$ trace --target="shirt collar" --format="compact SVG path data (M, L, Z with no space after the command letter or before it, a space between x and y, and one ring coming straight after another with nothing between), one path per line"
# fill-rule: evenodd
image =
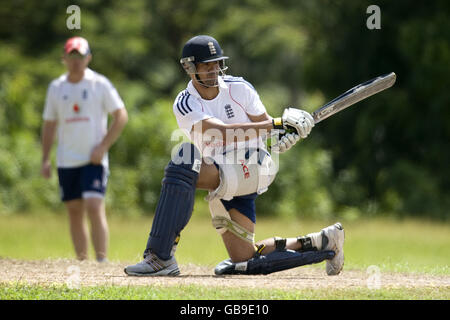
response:
M94 78L94 71L89 68L86 68L84 72L84 75L80 82L84 80L90 80ZM67 72L62 76L64 76L64 80L68 81L68 72Z
M201 98L200 94L198 92L194 86L192 80L188 83L187 89L190 94L195 96L199 98ZM228 90L228 87L226 83L221 76L218 77L219 91Z
M89 79L89 80L94 78L94 74L93 70L89 69L91 68L86 68L84 74L84 79Z

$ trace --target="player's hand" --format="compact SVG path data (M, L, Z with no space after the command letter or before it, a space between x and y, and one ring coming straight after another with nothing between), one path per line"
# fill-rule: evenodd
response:
M41 174L45 179L49 179L51 176L51 164L50 160L46 160L48 161L43 161L41 167Z
M310 114L306 111L294 108L286 108L283 113L282 117L273 119L274 128L281 128L285 129L289 132L293 130L303 139L307 137L311 131L314 126L314 120Z
M93 150L90 157L90 160L92 164L101 164L103 157L107 150L106 149L102 144L98 144Z
M271 150L274 152L278 153L282 153L288 150L300 140L300 136L296 133L287 133L285 134L280 134L278 140L275 144L271 146Z

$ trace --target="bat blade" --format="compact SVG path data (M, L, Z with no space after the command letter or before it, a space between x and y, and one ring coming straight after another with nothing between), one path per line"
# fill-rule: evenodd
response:
M396 74L392 71L391 73L380 76L360 84L350 89L313 112L312 115L316 124L334 114L356 103L373 95L389 88L396 82Z

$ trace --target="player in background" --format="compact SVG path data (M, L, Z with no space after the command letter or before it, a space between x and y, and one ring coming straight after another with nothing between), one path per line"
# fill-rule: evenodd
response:
M253 86L241 78L224 75L226 57L217 41L213 37L201 35L190 39L183 48L181 64L191 79L186 88L178 94L172 107L180 128L193 143L184 143L172 155L172 159L166 167L160 196L144 255L144 260L137 264L125 268L125 273L132 276L178 275L180 271L174 256L181 230L186 226L192 214L196 188L210 191L207 197L214 226L221 235L230 258L218 264L215 270L215 274L265 274L326 260L326 272L330 275L340 274L344 261L343 249L344 231L340 223L328 227L319 232L291 238L270 238L255 243L254 234L256 219L255 199L269 188L277 172L270 153L266 149L263 139L273 133L279 135L278 141L272 145L272 150L281 153L287 151L301 138L306 138L314 125L314 121L309 113L298 109L286 108L282 117L274 119L267 114L266 110Z
M71 235L77 258L81 260L88 259L88 228L84 218L86 211L91 225L91 236L96 255L97 261L102 262L107 261L107 255L109 236L104 199L109 172L108 157L108 150L118 138L128 120L128 116L124 104L115 88L106 77L88 68L90 62L92 58L87 40L80 37L72 37L66 41L63 54L63 62L67 68L67 72L51 82L48 88L43 116L42 141L42 160L41 173L43 177L47 179L51 177L51 167L50 152L57 131L58 134L57 159L57 167L61 198L68 212L69 218ZM108 113L112 116L112 122L108 130Z

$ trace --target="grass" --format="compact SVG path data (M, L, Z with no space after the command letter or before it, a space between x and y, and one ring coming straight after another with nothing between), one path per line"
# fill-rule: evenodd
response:
M187 285L174 288L157 286L135 287L120 287L108 286L82 287L78 289L69 289L66 285L36 286L26 285L18 283L7 284L0 284L0 298L7 300L102 300L106 299L113 300L218 300L351 300L355 299L364 300L448 300L450 296L448 288L404 288L371 290L366 288L344 289L332 289L326 288L312 290L308 289L299 290L265 289L250 289L210 288L202 286Z
M346 232L345 252L346 256L345 270L355 269L364 270L374 264L383 272L399 272L438 275L450 275L450 225L417 220L403 220L376 219L372 220L342 221ZM371 290L367 288L294 290L221 289L187 285L166 288L159 286L133 287L118 287L108 286L88 287L72 290L64 286L40 286L21 283L2 283L0 287L0 299L168 299L190 299L194 300L213 299L254 300L345 299L450 299L450 291L448 287L407 288ZM7 258L33 260L53 258L75 258L69 234L67 217L64 212L58 215L46 213L40 214L0 216L0 257ZM196 211L189 224L181 234L181 240L177 253L177 259L180 264L192 263L210 266L212 270L217 263L227 257L225 248L206 215ZM128 262L136 262L140 260L152 222L152 217L130 218L109 216L110 238L109 260L113 261ZM285 236L292 237L317 231L333 222L272 219L258 219L256 227L257 240L275 236ZM92 248L89 256L94 257Z
M398 221L379 219L377 220L362 220L350 222L342 221L346 232L345 252L346 256L346 269L365 269L374 264L383 272L395 272L422 273L438 275L450 275L450 225L414 220ZM59 215L44 214L0 216L0 257L23 259L75 258L69 234L67 216L63 213ZM228 256L220 237L212 227L210 219L195 213L192 219L181 235L181 239L177 253L177 259L180 264L191 263L213 266ZM109 260L114 261L136 262L140 260L153 219L149 217L128 219L123 217L109 216L110 238ZM333 222L304 221L298 220L291 221L270 219L258 219L256 227L257 240L278 236L294 237L317 231ZM94 255L91 247L90 255L93 259Z

